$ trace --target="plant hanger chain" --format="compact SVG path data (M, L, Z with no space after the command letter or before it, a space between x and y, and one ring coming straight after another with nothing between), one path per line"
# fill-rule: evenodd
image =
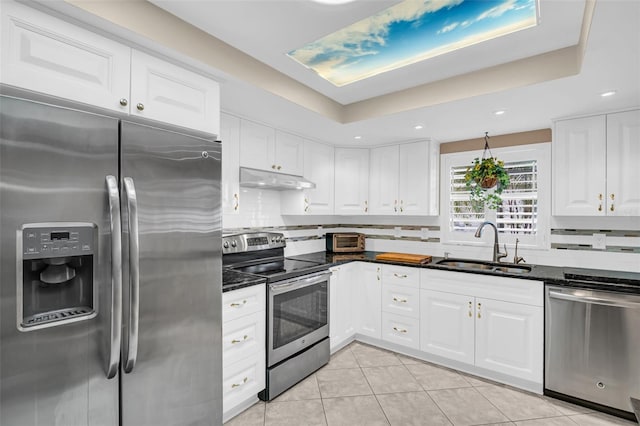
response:
M485 136L484 138L485 142L483 154L482 158L483 160L487 158L486 156L488 150L490 157L488 158L493 158L493 157L488 141L490 137L488 136L488 132L485 132Z

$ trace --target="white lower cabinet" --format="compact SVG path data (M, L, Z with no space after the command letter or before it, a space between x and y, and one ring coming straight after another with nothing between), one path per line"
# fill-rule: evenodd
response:
M420 349L425 352L466 363L473 364L475 347L474 336L475 332L474 307L474 298L470 296L425 290L421 290L420 300L421 322Z
M532 383L542 384L543 378L544 325L543 296L544 287L542 282L490 276L430 270L423 270L421 277L421 303L420 307L421 347L422 351L500 373Z
M223 417L228 416L238 407L257 399L257 394L265 388L266 370L265 338L266 330L266 291L265 284L253 286L223 293L223 321L222 330L223 374Z
M357 286L356 298L354 298L357 307L356 312L356 332L361 335L381 339L381 265L373 263L360 262L356 264L356 275L354 279Z
M542 381L543 367L543 324L544 320L543 307L524 305L488 299L476 298L476 351L475 362L476 366L503 373L511 376L534 381Z
M331 274L329 285L329 291L330 307L329 311L330 319L330 347L332 351L341 346L347 341L352 338L355 333L355 312L354 305L356 298L356 288L351 271L356 267L356 264L352 263L330 268Z
M382 311L382 339L394 343L414 349L419 349L419 319L409 317L390 313Z

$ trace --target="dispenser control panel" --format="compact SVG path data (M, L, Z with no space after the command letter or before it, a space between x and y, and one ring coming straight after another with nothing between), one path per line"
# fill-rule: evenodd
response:
M23 226L22 231L22 254L24 260L33 259L90 255L94 253L94 236L96 228L95 224L85 223L51 223L49 224L28 224Z

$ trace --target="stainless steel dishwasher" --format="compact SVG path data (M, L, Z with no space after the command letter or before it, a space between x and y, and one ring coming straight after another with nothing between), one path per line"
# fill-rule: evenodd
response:
M634 420L632 399L640 399L640 294L633 294L596 290L597 285L590 276L588 281L577 279L568 282L574 287L546 286L545 333L545 394L576 402Z

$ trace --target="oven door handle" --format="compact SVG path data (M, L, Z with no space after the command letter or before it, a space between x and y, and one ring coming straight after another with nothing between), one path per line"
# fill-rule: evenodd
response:
M287 292L292 290L306 287L317 284L324 281L327 281L331 273L327 271L323 271L323 272L311 275L309 275L297 278L291 280L287 280L281 283L275 283L269 285L270 292L273 294L279 294Z

